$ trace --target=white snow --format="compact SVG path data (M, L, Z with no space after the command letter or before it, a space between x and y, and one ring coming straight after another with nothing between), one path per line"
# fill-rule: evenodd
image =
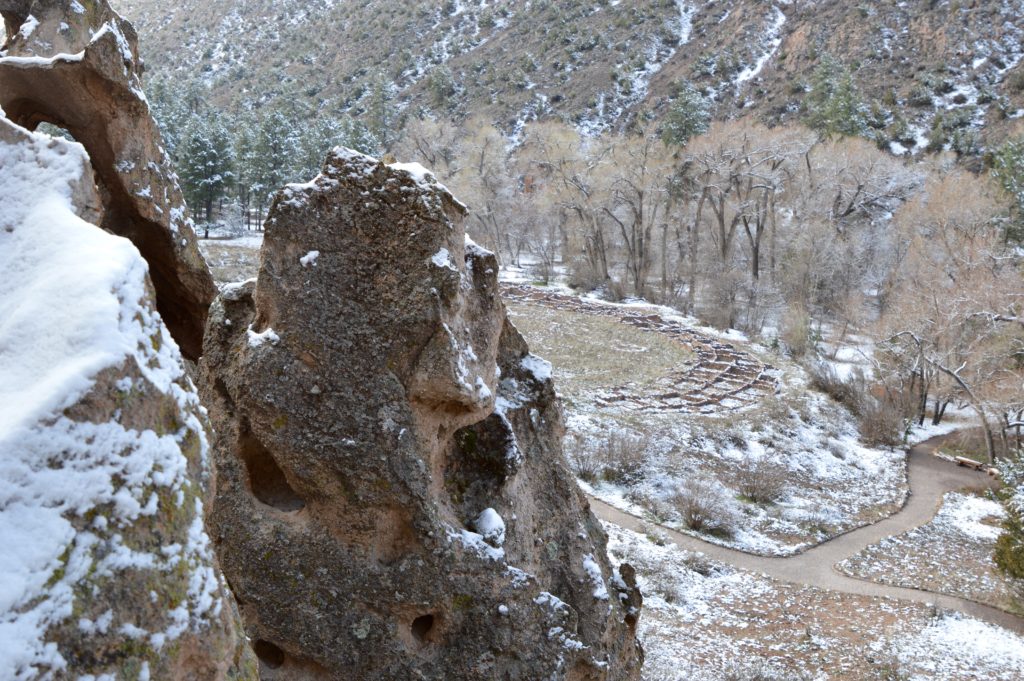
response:
M1020 637L1006 630L975 619L955 614L943 617L916 635L898 644L897 655L903 664L911 664L926 671L911 677L912 681L926 681L931 679L976 678L1008 680L1020 678L1020 672L1024 667L1024 646Z
M956 493L947 494L942 507L934 520L938 523L947 523L961 533L970 538L986 541L995 541L1001 532L1000 526L996 524L981 522L986 519L1001 520L1005 517L1005 510L1001 504L993 500L975 496Z
M449 542L457 542L467 549L474 553L482 559L493 561L503 561L505 557L504 549L492 546L487 542L481 534L464 529L456 529L448 526L447 531L447 535Z
M317 250L310 250L306 255L302 256L299 260L300 264L304 267L315 266L318 258L321 252Z
M247 329L248 345L253 348L256 348L268 342L275 346L280 341L280 337L272 328L268 328L262 332L257 333L251 327Z
M531 373L536 380L540 382L544 382L550 379L552 375L552 367L551 363L533 354L527 354L520 362L521 366L526 370Z
M19 29L19 36L23 39L28 39L38 26L39 22L37 18L30 14Z
M786 15L777 7L773 7L774 15L772 22L767 28L764 35L766 45L766 49L758 58L753 65L742 70L734 79L734 84L737 90L746 82L751 80L757 76L782 44L781 30L786 21Z
M494 509L489 507L482 511L473 522L474 529L489 543L497 547L502 546L505 540L506 527L502 518Z
M583 560L583 567L591 580L593 585L593 596L599 600L609 600L609 594L599 566L594 558L593 554L586 554Z
M451 257L450 251L446 248L442 247L430 258L431 262L436 266L442 268L448 268L453 270L457 269Z
M167 631L152 634L171 641L205 611L219 611L218 584L199 508L186 546L176 545L157 555L129 549L116 529L158 512L158 488L181 505L190 486L182 443L197 437L204 462L208 443L198 418L199 400L183 368L178 348L147 301L146 264L130 241L112 235L78 218L71 203L72 189L88 159L80 145L33 133L24 144L0 144L0 301L0 453L0 561L0 679L48 678L67 665L54 643L45 641L47 630L72 616L76 589L101 576L145 566L165 571L186 560L192 575L188 595ZM116 417L107 422L76 421L62 412L90 391L100 371L132 366L148 384L176 401L187 421L175 432L164 434L125 428ZM102 632L114 624L103 614L95 622L77 621L80 628ZM86 529L76 529L72 519L105 508ZM117 387L132 388L126 376ZM141 638L151 634L132 625ZM0 126L15 128L1 118Z

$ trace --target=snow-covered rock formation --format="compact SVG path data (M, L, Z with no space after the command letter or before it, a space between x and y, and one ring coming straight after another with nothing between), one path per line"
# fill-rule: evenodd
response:
M203 499L207 473L208 425L176 344L156 311L147 264L131 241L100 230L101 200L85 150L79 144L27 131L0 116L0 377L0 647L0 678L234 679L248 664L203 525Z

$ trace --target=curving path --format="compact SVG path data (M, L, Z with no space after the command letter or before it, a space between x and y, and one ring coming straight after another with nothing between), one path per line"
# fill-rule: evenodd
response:
M610 317L635 327L664 335L694 351L695 361L663 378L661 391L640 395L628 385L602 391L600 402L642 410L675 411L694 413L717 413L739 409L757 402L778 390L774 367L764 363L755 356L719 339L692 329L683 324L652 313L540 289L529 285L502 284L501 294L506 300L539 305L559 310Z
M834 567L839 562L888 537L900 534L928 523L939 509L944 493L968 487L992 486L993 480L987 474L956 466L932 454L947 436L940 436L911 447L908 456L908 477L910 492L904 507L893 515L879 522L853 530L793 556L783 557L760 556L705 542L698 538L658 525L673 543L686 550L703 553L714 560L747 571L764 574L777 580L857 595L894 598L929 604L966 614L1024 635L1024 620L1002 610L961 598L911 588L897 587L851 577L837 571ZM641 533L652 524L592 497L591 509L601 519Z
M986 473L960 467L933 455L949 434L914 445L907 454L909 495L902 509L886 519L848 532L795 555L783 557L761 556L706 542L695 536L657 525L673 543L684 549L702 553L716 561L782 581L856 595L902 599L960 612L1024 635L1024 619L996 608L953 596L859 579L841 573L833 566L880 541L927 524L936 515L945 493L969 487L987 487L995 482ZM637 395L627 384L604 393L604 401L643 410L709 413L736 410L760 400L779 389L773 367L735 346L655 314L552 292L528 285L502 284L502 297L516 302L535 304L566 311L607 316L642 329L663 334L695 351L696 361L665 377L666 391L655 395ZM590 496L591 509L601 519L640 533L653 524Z

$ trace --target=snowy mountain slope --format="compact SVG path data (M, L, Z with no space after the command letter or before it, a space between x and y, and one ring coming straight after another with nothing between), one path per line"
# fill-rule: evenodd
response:
M153 75L177 80L199 79L212 89L211 101L227 109L286 96L308 110L365 114L375 82L394 83L400 106L458 115L483 114L511 134L520 123L542 116L560 116L591 132L626 124L642 111L661 116L685 79L693 82L715 101L717 117L726 118L746 109L771 122L802 117L801 104L815 69L826 54L850 67L869 107L873 126L901 149L923 148L937 119L949 138L958 130L986 127L999 138L1015 127L1024 107L1024 1L847 3L840 0L615 0L519 2L508 0L451 0L441 3L371 0L361 3L326 0L284 4L255 0L210 3L188 0L170 5L149 0L120 0L117 7L137 24Z

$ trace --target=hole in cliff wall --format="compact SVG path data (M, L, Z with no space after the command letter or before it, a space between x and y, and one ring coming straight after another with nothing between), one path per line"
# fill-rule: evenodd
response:
M411 625L411 632L415 640L421 643L425 643L429 642L431 634L434 628L435 618L433 614L425 614L414 619Z
M449 442L445 460L445 485L451 499L460 511L477 512L498 495L506 479L515 472L515 438L506 421L497 415L492 415L478 423L456 431Z
M265 446L247 429L243 429L239 442L239 451L246 468L250 490L257 499L264 504L285 512L293 512L303 509L306 504L288 482L284 473Z
M280 647L268 641L260 639L255 641L253 645L253 650L260 662L268 667L272 669L278 669L284 664L285 658L285 653Z

